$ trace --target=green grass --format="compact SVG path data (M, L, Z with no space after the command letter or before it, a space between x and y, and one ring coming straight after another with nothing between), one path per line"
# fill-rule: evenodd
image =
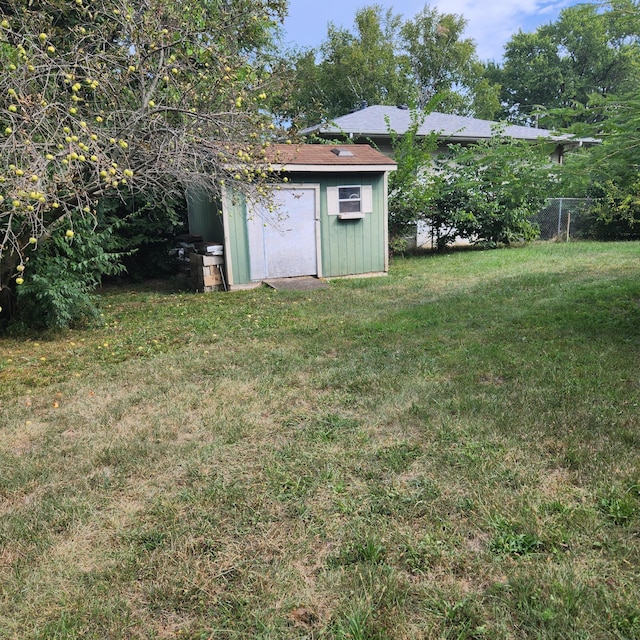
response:
M194 294L181 290L122 287L102 291L104 326L47 337L0 338L0 639L293 638L372 640L427 638L640 638L640 570L640 245L575 243L395 259L389 277L333 281L329 289L311 293L258 290L225 294Z

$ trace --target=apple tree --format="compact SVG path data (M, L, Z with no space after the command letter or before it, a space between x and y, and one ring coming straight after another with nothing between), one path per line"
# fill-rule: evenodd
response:
M159 200L182 197L188 187L200 187L214 194L225 181L243 186L267 179L262 158L271 135L265 107L273 77L270 52L276 27L286 11L286 0L182 0L40 0L4 0L0 4L0 176L0 302L5 318L16 312L16 292L29 283L31 262L48 245L64 242L73 256L73 245L83 245L76 269L92 263L91 241L100 242L101 234L93 236L99 200L124 193L144 194ZM102 246L96 255L106 271L111 253ZM102 269L90 269L90 282Z

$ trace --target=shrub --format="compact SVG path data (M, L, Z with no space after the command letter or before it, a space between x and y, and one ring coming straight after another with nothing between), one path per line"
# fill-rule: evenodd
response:
M417 112L412 112L411 124L406 134L401 136L390 130L395 158L399 168L390 176L389 215L389 230L391 242L415 231L416 222L423 221L430 227L435 247L441 251L459 237L490 247L532 240L539 236L539 230L530 219L542 209L546 198L550 197L559 167L548 160L554 145L515 140L496 134L492 139L468 146L450 145L448 152L435 159L433 155L437 147L437 133L420 139L418 132L423 120Z
M458 236L489 246L495 246L533 240L538 236L539 230L530 219L543 208L545 199L549 196L556 169L549 161L550 149L548 145L520 141L496 136L490 140L469 146L451 145L449 154L436 160L436 169L431 179L431 196L423 218L433 228L439 250Z
M636 179L622 185L613 180L609 180L594 184L589 191L589 195L594 198L594 204L587 217L585 235L591 238L599 240L635 240L640 239L640 180Z
M114 231L119 250L125 252L122 259L128 277L137 280L156 277L165 277L176 273L178 269L177 261L169 257L169 251L174 245L174 238L188 229L185 199L166 199L159 195L151 194L145 197L131 196L125 200L118 198L111 198L101 201L97 212L106 218L124 220L127 224L118 224Z
M75 219L73 230L68 229L63 221L51 227L51 234L39 243L39 247L29 258L25 265L24 283L17 286L17 313L14 326L28 326L36 329L63 328L96 321L100 316L92 293L103 275L120 273L124 268L120 262L123 253L115 251L113 231L118 222L100 227L92 217Z

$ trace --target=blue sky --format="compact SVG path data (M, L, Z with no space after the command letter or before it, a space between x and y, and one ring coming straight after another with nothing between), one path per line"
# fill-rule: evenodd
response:
M340 27L352 28L355 14L359 8L376 4L392 9L406 19L414 17L427 4L443 13L453 13L464 16L468 20L466 35L476 42L479 57L484 60L501 60L504 45L517 30L533 31L539 26L556 20L562 8L577 4L582 0L434 0L427 2L416 0L321 0L289 0L289 16L285 21L285 42L303 47L316 47L325 39L329 21Z

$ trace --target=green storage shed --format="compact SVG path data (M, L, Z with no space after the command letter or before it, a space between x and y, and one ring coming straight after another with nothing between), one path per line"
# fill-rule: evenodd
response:
M227 189L220 204L192 194L188 199L190 233L202 236L205 241L224 245L225 272L228 288L235 289L256 286L269 279L311 276L327 278L385 274L388 270L388 216L387 201L389 172L395 170L397 163L368 145L277 145L268 147L268 160L279 179L273 189L271 202L254 199Z

